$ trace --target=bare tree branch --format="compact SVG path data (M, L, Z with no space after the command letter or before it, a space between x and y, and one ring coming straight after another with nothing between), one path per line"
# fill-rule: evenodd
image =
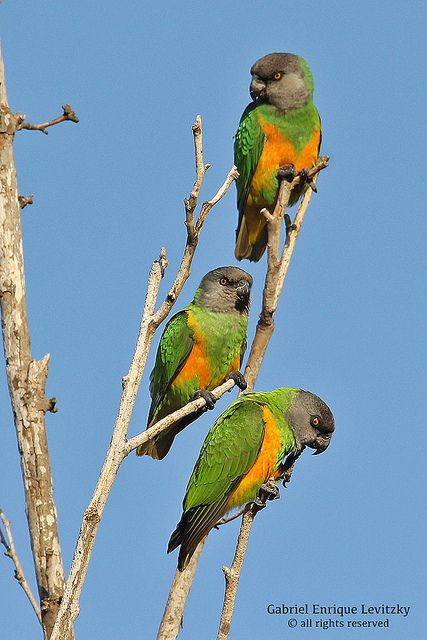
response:
M26 114L16 114L17 121L17 125L16 130L35 130L40 131L46 135L49 133L46 129L57 124L61 123L65 121L71 121L75 123L79 123L79 118L77 117L70 104L67 104L62 107L63 111L63 115L51 120L38 125L33 125L29 123L25 122Z
M32 194L28 196L19 195L18 197L18 201L21 209L25 208L28 205L32 205L33 203L33 194Z
M268 263L263 298L263 306L245 372L245 377L248 383L248 389L253 389L264 356L270 339L274 329L274 316L284 284L290 262L298 235L313 192L319 171L328 166L328 157L322 157L314 168L309 172L308 179L313 184L307 191L298 209L293 224L287 224L287 235L281 258L279 260L281 228L292 187L299 182L299 175L290 183L282 181L276 205L273 214L268 221ZM233 561L231 567L223 567L226 583L223 606L218 632L217 640L227 640L233 614L238 583L249 540L251 530L255 516L259 509L254 504L244 512ZM258 496L258 501L265 503L267 498L265 493L261 492ZM287 472L287 481L289 481L292 471L291 467ZM275 487L274 477L267 481Z
M187 233L187 240L182 260L177 275L165 300L157 312L155 309L160 283L167 265L166 255L163 249L160 259L154 263L150 272L147 294L135 351L129 371L122 381L122 395L111 441L99 479L90 503L84 514L71 568L54 628L50 640L62 640L79 614L79 601L99 525L107 499L122 462L131 451L170 426L181 417L196 411L206 404L202 398L192 402L132 439L127 440L127 432L138 390L154 334L160 324L169 313L190 273L191 265L203 224L206 218L206 205L203 205L197 221L194 225L194 214L203 178L207 168L203 161L202 148L202 127L199 115L193 127L196 163L196 180L189 198L185 202L185 210ZM232 169L216 195L208 204L209 210L221 199L234 179L235 171ZM234 382L229 380L212 392L218 397L234 386Z
M48 372L49 354L39 360L34 360L30 348L30 338L27 314L24 264L22 242L21 211L19 202L13 148L14 135L19 126L17 118L9 109L6 92L3 62L0 51L0 146L1 152L0 175L0 300L4 351L6 362L6 371L19 449L26 504L26 510L39 595L42 621L45 637L49 638L62 596L64 584L64 573L58 532L56 508L54 503L50 461L45 425L45 412L53 408L52 402L46 399L45 389Z
M6 533L6 537L3 533L2 529L0 527L0 543L5 547L6 551L4 555L11 559L15 567L14 576L26 594L37 617L41 625L42 622L41 617L41 613L33 594L26 579L16 551L11 530L11 524L2 510L0 508L0 519L2 520Z
M185 606L194 578L195 573L203 548L205 539L197 547L184 572L176 571L171 587L164 613L158 633L157 640L169 640L172 638L176 638L183 623L183 614Z
M253 390L268 344L274 330L274 322L273 318L284 283L289 264L300 228L314 189L318 173L327 166L329 160L326 156L319 159L317 165L307 173L310 187L307 191L299 207L293 224L287 226L287 238L280 258L280 240L282 224L292 188L300 182L300 175L296 176L290 183L285 180L281 181L278 197L273 214L265 210L263 212L268 222L268 260L261 313L244 374L248 385L245 394ZM158 631L157 640L175 640L178 635L186 601L183 597L184 591L188 597L198 563L192 559L187 567L182 571L177 570L170 590L166 607ZM225 611L221 617L220 625L224 630L230 624L232 615L240 568L232 565L231 569L225 568L235 580L236 589L232 595L227 587L224 599ZM237 557L243 561L245 553L242 548L246 549L254 515L251 508L244 508L242 523L243 530L239 536L239 547L236 551ZM196 549L194 556L200 557L204 543L204 539ZM291 471L288 472L289 479Z
M280 250L282 222L285 216L291 190L301 180L297 175L291 183L282 180L276 205L273 214L268 216L268 230L267 271L263 295L263 302L259 320L257 325L256 332L246 366L245 377L248 384L248 389L253 390L268 344L274 330L274 316L284 284L290 262L299 233L313 192L311 188L307 190L302 201L299 206L293 223L287 226L287 232L286 241L280 258ZM315 183L319 171L327 167L329 159L325 156L320 158L316 166L309 172L308 177Z
M138 435L126 441L123 452L125 456L137 448L141 445L154 438L160 433L168 428L183 418L206 406L206 400L203 398L197 398L178 410L161 419L151 427ZM231 378L211 391L216 400L222 397L226 392L231 390L236 384Z

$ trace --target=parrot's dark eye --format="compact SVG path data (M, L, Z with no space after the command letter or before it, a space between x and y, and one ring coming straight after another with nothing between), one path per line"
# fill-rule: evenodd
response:
M280 80L282 76L282 73L280 72L276 72L273 77L274 80Z
M227 278L224 277L220 278L219 283L219 284L223 286L227 286L229 284L229 280Z
M310 420L310 422L311 426L316 427L318 427L320 423L320 421L318 417L316 416L312 416Z

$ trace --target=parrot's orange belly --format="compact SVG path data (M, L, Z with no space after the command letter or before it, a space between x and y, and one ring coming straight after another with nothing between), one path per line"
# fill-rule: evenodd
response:
M291 164L295 166L297 173L304 168L314 166L317 161L321 135L320 128L317 128L310 140L298 153L291 141L285 138L277 127L261 122L262 129L266 136L266 141L250 185L247 203L250 206L255 203L259 205L270 205L269 198L263 197L264 202L260 202L259 195L272 189L272 178L277 189L277 183L275 180L278 169L283 166ZM273 196L276 198L277 194Z
M197 377L199 381L200 388L207 388L211 379L211 370L208 364L206 356L202 344L196 342L196 343L182 368L176 377L172 385L184 386L189 381Z
M271 477L276 477L278 473L277 468L277 459L281 444L280 434L274 416L268 407L263 407L263 420L265 424L265 429L263 443L257 459L253 466L242 479L227 503L227 510L245 503L254 498L260 486L264 483Z
M211 390L223 382L230 371L240 370L241 360L239 355L232 361L227 371L222 371L219 376L212 371L206 349L206 339L193 313L188 313L188 325L192 329L195 340L195 343L184 365L175 378L171 386L179 387L180 388L190 381L197 380L197 386L201 389L206 389Z

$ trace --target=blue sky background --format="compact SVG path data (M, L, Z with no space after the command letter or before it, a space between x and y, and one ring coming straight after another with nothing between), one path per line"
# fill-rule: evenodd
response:
M212 196L232 165L233 138L241 113L248 102L249 68L256 59L271 51L290 51L305 56L315 76L315 101L323 118L323 152L331 156L331 167L322 174L299 240L276 318L276 329L257 384L258 391L297 385L321 395L334 411L337 428L331 448L319 458L301 457L289 488L256 519L241 579L230 638L356 638L377 637L418 640L425 637L425 511L424 506L425 462L425 201L425 50L426 7L424 2L254 2L114 2L34 3L6 0L0 6L1 32L10 106L36 124L60 114L62 103L71 102L81 121L52 128L48 137L31 131L17 134L15 147L20 193L35 193L35 204L23 212L29 316L34 357L52 353L47 393L58 397L59 413L46 416L63 553L68 571L82 515L96 482L110 438L120 395L122 377L128 370L145 294L147 273L161 246L166 245L170 264L161 293L166 293L180 259L185 239L182 202L195 178L191 126L198 112L203 116L205 160L212 164L203 187L202 200ZM84 590L76 628L78 640L155 637L176 565L176 554L165 555L168 538L179 518L186 483L207 430L232 399L231 394L178 438L169 456L161 463L131 456L124 463L105 510ZM237 521L209 535L185 614L182 640L215 638L223 596L222 565L231 561L238 529ZM400 604L412 606L408 618L390 616L390 629L287 629L287 616L268 616L268 603L360 605ZM0 403L0 505L12 521L17 551L34 588L18 455L3 367ZM186 305L205 271L234 262L235 194L234 186L207 221L191 274L176 308ZM2 638L36 638L38 632L33 612L13 577L10 560L0 558ZM265 261L241 264L255 277L249 339L253 338L265 269ZM145 427L152 351L129 432L133 435Z

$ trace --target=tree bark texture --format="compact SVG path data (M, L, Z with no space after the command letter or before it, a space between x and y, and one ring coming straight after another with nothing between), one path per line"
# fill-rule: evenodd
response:
M45 424L45 412L52 409L52 403L45 398L45 388L48 372L49 354L37 361L32 357L27 315L21 221L21 210L19 202L13 148L14 135L17 129L18 118L10 111L7 101L3 63L0 51L0 298L3 339L7 376L17 437L25 493L26 511L29 528L39 595L43 627L46 639L50 636L62 596L64 585L64 574L58 533L56 508L54 503L51 470Z

